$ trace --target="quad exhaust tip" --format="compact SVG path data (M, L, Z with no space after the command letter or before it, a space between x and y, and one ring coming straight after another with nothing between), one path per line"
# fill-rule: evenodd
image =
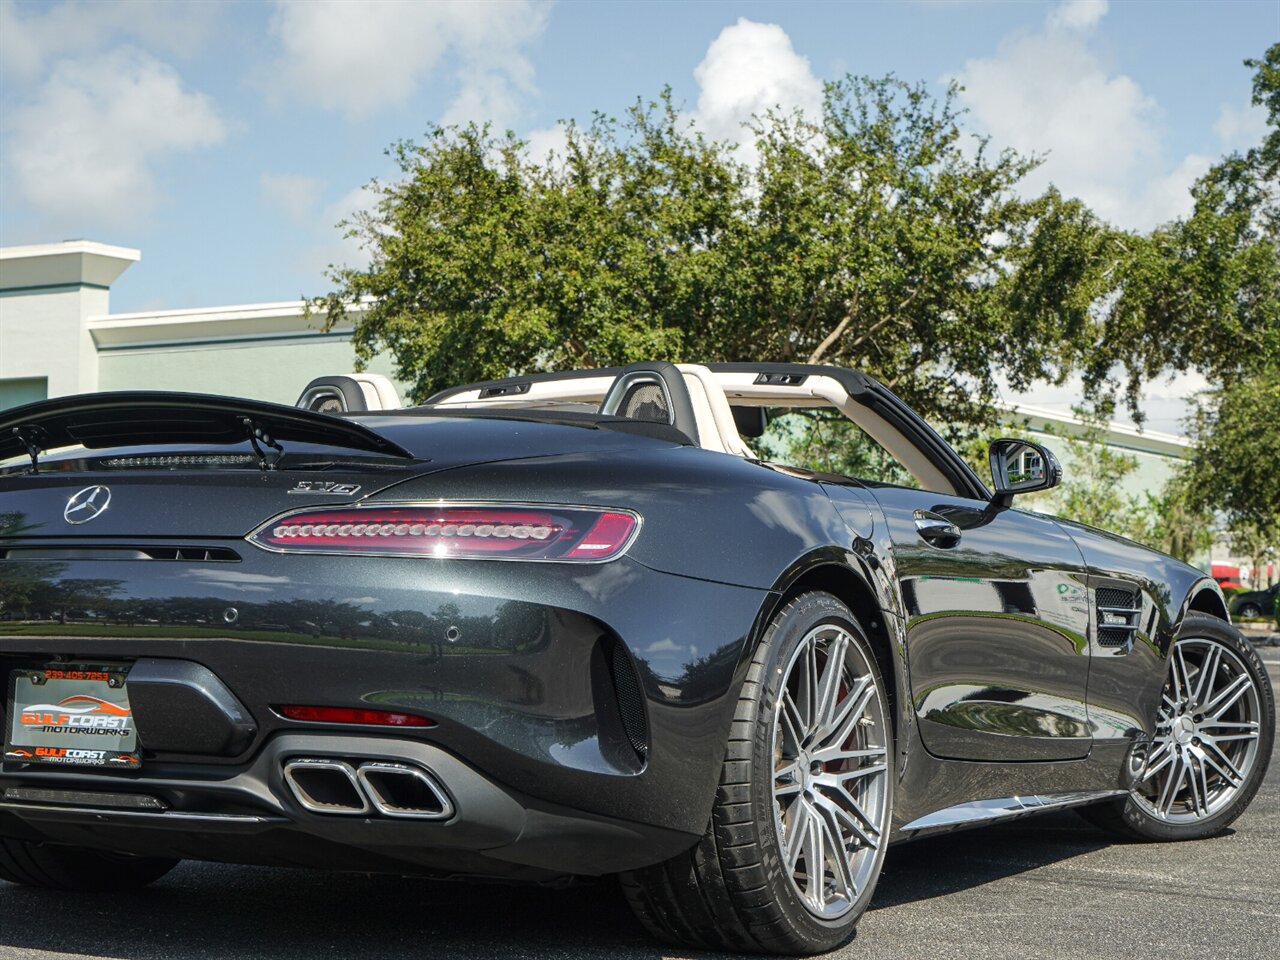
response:
M284 778L299 803L307 810L316 813L358 815L368 814L372 807L360 788L355 769L346 761L315 758L299 758L286 762L283 768Z
M302 808L314 813L346 815L368 815L372 813L394 818L445 820L453 816L455 809L447 793L433 775L423 768L395 761L368 761L356 765L340 759L318 758L294 758L283 765L284 780Z
M445 791L427 771L419 767L393 762L368 762L360 765L356 772L357 778L374 807L382 815L390 817L428 819L447 819L453 815L453 805Z

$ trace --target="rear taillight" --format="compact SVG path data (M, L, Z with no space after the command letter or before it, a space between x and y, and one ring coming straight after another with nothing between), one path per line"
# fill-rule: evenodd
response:
M304 510L275 519L249 536L249 541L269 550L331 554L433 557L459 559L499 559L583 561L607 561L623 554L639 526L639 518L630 512L571 507L543 507L499 505L395 505L326 510Z

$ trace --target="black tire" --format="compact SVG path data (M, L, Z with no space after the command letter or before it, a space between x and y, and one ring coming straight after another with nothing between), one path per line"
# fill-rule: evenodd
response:
M1231 625L1217 618L1201 614L1187 615L1174 643L1196 639L1216 641L1232 652L1250 675L1257 691L1259 708L1257 750L1254 760L1234 798L1215 814L1187 823L1171 823L1152 815L1133 795L1079 809L1080 815L1093 824L1124 839L1144 841L1170 841L1195 840L1219 834L1245 811L1265 778L1274 742L1276 709L1273 690L1265 666L1250 643Z
M830 594L812 592L796 597L777 613L756 650L740 693L709 825L701 841L692 850L654 866L622 874L620 878L627 899L642 924L658 939L690 947L796 955L823 953L847 941L871 899L883 864L893 800L893 736L885 685L867 637L848 608ZM881 804L883 833L876 848L865 848L870 877L839 919L824 920L807 908L782 859L775 810L774 718L784 671L801 643L816 630L831 624L847 633L874 683L883 730L874 734L885 751ZM842 683L838 697L847 697Z
M56 890L90 892L135 889L151 883L168 873L179 860L116 855L85 848L37 843L28 841L0 838L0 879L19 884Z
M1261 608L1256 604L1249 602L1241 605L1236 611L1236 615L1243 618L1256 618L1261 616Z

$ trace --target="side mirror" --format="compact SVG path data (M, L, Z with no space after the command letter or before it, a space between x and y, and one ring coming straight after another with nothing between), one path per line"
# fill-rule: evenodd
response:
M1045 447L1028 441L1006 438L994 441L989 448L989 459L995 493L994 500L1004 506L1010 506L1013 495L1052 488L1060 482L1062 475L1061 466L1054 454Z

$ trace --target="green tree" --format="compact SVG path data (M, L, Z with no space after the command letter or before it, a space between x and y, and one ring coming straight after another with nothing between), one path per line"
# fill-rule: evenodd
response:
M1192 186L1193 212L1144 234L1116 229L1100 222L1079 202L1054 200L1052 190L1040 202L1048 203L1043 213L1028 220L1026 232L1008 244L1016 282L1009 290L1009 309L1035 328L1057 328L1059 341L1049 355L1061 369L1078 360L1089 401L1105 400L1121 388L1131 412L1140 419L1139 399L1142 383L1166 370L1199 371L1212 383L1227 386L1280 367L1280 44L1274 44L1261 60L1244 61L1255 70L1252 101L1268 111L1268 130L1258 147L1227 155Z
M1280 368L1211 393L1203 401L1191 423L1191 435L1195 445L1191 467L1191 496L1195 505L1224 513L1228 528L1241 533L1250 531L1274 544L1280 544L1280 455L1276 452L1280 436Z
M849 78L828 87L821 118L769 114L756 120L758 163L747 164L727 145L706 140L679 111L668 93L614 121L599 115L586 127L566 123L564 157L534 160L514 136L495 137L485 128L433 129L421 144L403 142L391 150L402 174L394 183L374 184L378 205L348 226L372 254L369 268L333 270L334 292L313 302L333 325L357 302L367 307L354 326L359 358L387 349L418 400L446 385L519 371L623 363L641 359L826 361L873 371L921 411L956 426L990 420L998 372L1019 388L1039 377L1063 378L1076 359L1059 348L1060 329L1040 316L1011 310L1009 292L1020 287L1009 239L1030 235L1037 221L1067 221L1080 207L1051 193L1031 203L1018 198L1014 189L1036 161L1009 152L993 153L984 141L966 136L952 90L940 99L902 81Z
M1267 111L1268 128L1261 143L1248 151L1233 153L1207 172L1194 188L1195 211L1182 227L1194 237L1205 236L1204 246L1217 246L1217 252L1201 252L1207 268L1234 271L1238 279L1232 322L1205 331L1205 338L1217 341L1219 350L1241 355L1237 375L1218 378L1219 387L1205 394L1188 428L1196 446L1190 472L1190 498L1198 507L1220 512L1238 541L1258 544L1280 545L1280 474L1277 442L1280 437L1280 43L1272 45L1261 60L1245 61L1254 69L1253 102Z
M725 147L705 141L683 125L668 96L659 104L631 110L622 125L599 115L586 128L566 124L564 159L533 162L513 135L497 139L483 126L432 130L423 144L401 143L391 150L403 176L393 184L374 184L379 204L348 226L373 255L368 270L335 270L338 291L317 302L331 324L343 318L350 305L373 299L356 324L354 342L361 361L386 348L419 400L445 385L532 370L617 364L648 358L682 358L692 332L705 337L720 296L722 233L744 226L735 208L743 200L742 167L732 162Z
M1142 520L1144 528L1135 534L1136 539L1185 562L1191 562L1205 555L1212 545L1213 537L1212 514L1203 507L1196 505L1192 496L1189 469L1181 466L1158 494L1146 493L1146 510Z
M1137 418L1143 382L1170 371L1198 370L1217 386L1192 432L1202 448L1186 477L1141 503L1113 492L1132 465L1115 450L1081 452L1084 469L1057 494L1060 511L1190 556L1204 538L1196 528L1210 507L1269 531L1271 486L1231 480L1275 459L1246 438L1274 436L1274 376L1280 365L1280 47L1277 43L1255 62L1254 101L1268 110L1268 131L1258 147L1226 156L1192 187L1193 212L1144 234L1115 228L1054 188L1028 199L1017 189L1038 160L992 148L966 132L953 88L940 98L901 80L848 77L827 87L821 117L769 113L754 120L755 159L748 163L731 146L704 138L666 91L653 103L639 102L618 121L598 114L587 124L566 123L563 154L536 159L513 135L495 136L487 127L433 128L421 143L401 142L390 151L401 172L393 182L372 184L378 204L346 226L371 254L368 269L332 269L333 292L311 302L332 326L358 304L354 341L361 362L387 350L418 401L447 385L526 371L620 364L642 359L822 361L869 370L964 445L992 435L998 377L1017 389L1082 373L1087 404L1098 407L1122 397ZM770 436L779 453L843 472L889 468L856 432L813 418Z

